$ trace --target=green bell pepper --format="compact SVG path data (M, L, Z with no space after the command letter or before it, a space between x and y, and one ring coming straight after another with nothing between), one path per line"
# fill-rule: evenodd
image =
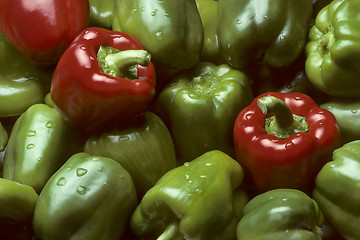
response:
M240 71L233 69L226 64L217 66L211 63L200 62L193 69L176 75L172 78L170 83L161 91L155 105L155 111L163 120L168 127L173 138L179 162L182 163L190 161L208 151L216 149L223 151L232 157L234 156L233 139L233 128L236 117L241 110L251 102L253 98L249 80L246 75Z
M319 89L330 95L348 97L360 97L360 83L358 80L360 73L360 31L358 26L360 25L360 18L358 14L360 10L360 2L356 0L334 0L317 14L315 25L310 29L309 36L309 41L306 46L307 59L305 65L307 74L311 82Z
M70 157L67 161L49 180L44 187L40 195L34 211L33 224L36 237L42 240L67 239L68 240L83 239L90 240L118 240L123 233L131 213L135 208L137 204L137 198L135 188L130 175L120 164L109 158L97 156L92 156L86 153L80 152Z
M27 185L18 183L14 181L8 180L0 177L0 238L8 240L27 240L31 239L33 234L31 224L36 203L38 199L38 195L33 188Z
M111 29L112 28L114 5L114 0L89 0L90 13L89 20L89 26L102 27L107 29Z
M176 158L174 144L168 129L160 118L152 112L143 112L135 117L133 121L113 131L102 133L101 135L88 138L84 147L84 151L90 154L103 156L111 158L117 161L129 172L132 177L138 193L142 195L153 186L164 173L176 167Z
M8 141L8 136L9 138L7 131L4 126L3 126L1 122L0 123L0 152L2 151L6 148Z
M0 31L0 116L1 118L21 115L27 108L34 104L43 102L44 96L49 91L52 72L53 71L40 69L14 49L6 40L2 33Z
M243 211L243 215L238 225L237 232L237 239L241 240L245 240L249 239L254 240L272 240L276 239L287 240L321 240L321 228L323 224L323 216L317 203L307 195L299 190L293 189L274 189L256 196L247 203Z
M245 0L241 1L235 0L221 0L218 4L218 33L220 50L224 58L232 67L243 70L250 71L258 71L254 69L260 69L260 72L268 68L285 68L291 65L301 54L305 45L310 22L312 14L312 0L304 0L300 1L294 0Z
M333 152L332 161L325 164L318 174L315 180L315 188L313 192L313 198L319 205L326 219L343 237L351 239L360 239L360 232L359 228L360 224L360 210L359 206L360 196L360 179L359 175L360 169L360 140L355 140L344 145Z
M12 180L31 186L39 193L47 181L63 164L72 154L76 152L76 138L68 124L62 119L54 109L42 103L38 103L31 106L18 118L11 132L5 154L3 166L3 177Z
M38 195L32 187L27 185L16 182L8 179L0 178L0 224L4 222L15 222L19 223L22 222L31 221L36 204L38 199Z
M193 67L199 60L203 44L203 28L200 15L197 9L195 0L178 0L174 1L154 0L115 0L113 30L126 32L132 35L139 40L147 51L151 54L158 78L166 77L179 71Z
M335 99L327 101L320 105L320 107L325 109L331 112L335 117L338 123L340 129L341 135L341 143L344 144L348 142L360 139L360 100L355 100L345 99Z
M217 65L225 63L225 61L222 57L220 50L219 45L217 30L217 16L218 2L214 0L196 0L197 7L202 21L204 34L204 40L203 47L200 58L200 61L211 62Z
M239 221L242 209L248 200L246 193L239 188L243 178L243 170L239 164L232 158L220 151L216 150L206 153L192 161L167 172L145 195L138 206L133 213L130 220L130 227L135 234L142 237L151 237L150 239L168 240L172 239L203 240L217 239L222 240L230 240L235 239L236 225L232 224Z

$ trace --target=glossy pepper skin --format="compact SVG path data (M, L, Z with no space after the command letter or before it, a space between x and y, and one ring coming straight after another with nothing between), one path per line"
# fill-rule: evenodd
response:
M217 29L217 21L218 17L217 16L218 2L214 0L196 0L197 7L203 24L204 40L203 47L200 58L200 61L207 62L211 62L218 65L225 63L225 61L222 57L220 50Z
M180 71L193 67L199 60L203 44L203 28L201 20L196 4L195 0L160 1L156 0L135 0L131 1L125 0L115 0L113 30L126 32L137 38L151 55L159 77L166 77Z
M64 51L81 31L87 27L89 15L89 2L86 0L79 0L75 1L69 0L48 0L45 5L43 0L34 0L30 1L24 0L3 0L0 4L0 29L4 34L9 42L23 55L29 59L40 65L52 65L56 63Z
M92 133L107 128L119 121L124 121L143 111L154 95L155 87L155 69L149 58L142 57L139 61L136 57L131 56L126 59L122 59L118 62L110 63L110 60L104 60L108 57L120 56L115 53L131 53L126 50L144 50L139 41L132 36L126 33L112 31L105 29L96 27L92 27L85 30L77 37L68 49L64 52L57 65L51 83L51 97L55 108L73 127L82 132L87 133ZM100 59L104 65L121 68L125 68L122 73L110 73L105 73L100 63ZM129 79L126 75L128 72L129 64L136 66L136 75L134 79ZM98 52L101 47L112 47L109 52L104 51L104 55L98 58ZM149 61L143 64L148 66L137 65L140 60Z
M29 185L35 189L37 193L40 193L43 187L48 180L65 162L76 150L76 137L69 125L62 119L54 109L44 104L35 104L28 108L29 109L18 118L11 132L5 154L3 168L3 177L20 183Z
M102 27L107 29L111 29L112 27L113 18L114 0L89 0L90 13L89 20L89 25L95 27Z
M0 116L1 118L21 115L27 108L34 104L42 102L45 95L49 90L52 72L51 70L46 70L40 69L14 49L9 42L5 39L4 35L0 31Z
M342 98L340 99L335 99L327 101L319 106L331 112L335 117L338 123L340 129L341 135L341 143L344 144L348 142L360 139L360 100L351 100Z
M309 41L306 46L307 59L305 65L307 74L310 80L316 87L330 95L346 97L360 97L360 85L358 78L360 71L358 65L360 58L360 39L359 41L360 32L358 28L360 21L358 14L360 10L360 2L355 0L334 0L320 11L317 15L315 25L310 29L309 36Z
M0 152L3 151L6 147L8 142L9 134L8 134L6 129L2 124L0 121Z
M254 99L252 103L241 111L237 117L234 127L234 143L237 159L248 173L250 185L254 185L256 192L260 193L275 188L296 188L308 192L313 188L314 179L317 173L328 160L332 153L339 143L339 128L335 118L330 112L319 107L315 101L307 95L300 93L287 93L269 92L261 95ZM269 105L264 101L269 99Z
M133 182L128 172L117 162L109 158L97 156L93 156L86 153L81 152L73 155L68 160L49 180L40 194L34 213L33 224L36 237L43 240L65 239L72 240L77 239L100 240L117 240L122 235L130 215L137 203L137 198Z
M169 171L158 181L156 185L147 192L136 209L133 213L130 220L130 226L133 232L141 237L151 237L151 239L186 239L191 240L195 239L199 240L212 239L235 239L235 227L231 225L238 222L243 207L247 201L247 196L244 192L240 193L239 186L242 183L243 173L241 166L233 159L221 151L215 150L206 153L190 162Z
M225 64L218 66L209 62L201 62L192 69L176 75L172 78L170 83L161 91L155 105L155 111L163 120L168 127L173 138L179 161L182 163L190 161L208 151L217 149L223 151L229 155L234 156L232 133L235 119L239 112L252 101L252 94L250 85L250 81L245 74L240 71L236 70Z
M315 184L315 188L312 195L315 201L317 201L325 217L332 226L346 239L360 239L359 224L360 224L359 215L359 210L360 186L359 182L360 160L360 140L355 140L344 145L333 152L332 160L325 164L316 177Z
M306 0L301 1L293 0L246 0L242 1L232 0L222 0L218 2L218 30L219 44L223 57L232 67L249 71L255 68L260 68L261 71L268 68L282 68L287 67L299 57L304 48L312 13L312 0Z
M31 187L25 184L21 184L4 178L0 178L0 238L8 240L28 240L32 239L33 234L31 224L32 219L36 203L38 199L38 195L35 190Z
M296 189L274 189L258 195L249 201L244 208L242 217L237 228L237 239L266 240L278 239L287 240L322 240L321 229L323 222L323 215L317 203L306 194Z
M38 199L38 195L33 188L25 184L21 184L17 182L2 178L0 178L0 201L1 211L0 218L1 222L18 223L29 221L31 221L36 204Z
M140 196L144 195L147 190L154 186L160 177L168 171L176 167L176 158L174 144L169 131L164 123L158 116L151 112L146 111L138 115L129 123L113 131L105 132L100 135L89 137L85 143L84 150L90 154L105 156L113 159L120 163L131 175L135 185L136 189Z

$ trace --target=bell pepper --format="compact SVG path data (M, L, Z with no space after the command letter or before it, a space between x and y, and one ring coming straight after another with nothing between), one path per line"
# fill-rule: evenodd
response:
M207 62L211 62L218 65L225 63L225 61L222 57L219 46L219 43L217 31L217 16L218 2L214 0L196 0L197 7L202 21L203 27L204 36L203 43L203 48L200 57L200 61Z
M255 192L259 193L276 188L294 188L302 190L308 193L313 189L314 180L316 175L323 165L327 162L333 151L338 146L340 137L339 128L335 117L328 111L319 107L315 101L307 95L300 93L288 93L268 92L255 98L253 102L241 111L237 117L234 127L234 143L237 159L247 172L249 186L254 186Z
M340 98L342 99L334 99L327 101L319 106L331 112L335 117L338 123L340 129L341 135L341 145L351 141L358 140L360 139L360 102L359 100Z
M52 107L53 109L54 105L51 98L51 93L50 92L46 94L44 98L44 103L50 107Z
M316 177L315 182L315 188L312 196L319 205L325 217L332 226L346 239L360 239L360 235L359 226L360 222L359 215L360 183L359 173L360 171L360 140L355 140L344 145L333 152L332 160L325 164Z
M9 136L6 129L5 128L0 121L0 152L4 150L6 147L8 142L8 138Z
M0 3L0 29L4 34L6 38L21 54L39 65L49 66L56 63L64 51L81 31L87 27L89 15L89 4L88 0L80 0L76 1L68 0L47 0L46 3L42 0L34 0L30 1L22 0L2 0Z
M153 61L160 79L189 68L193 67L199 60L203 45L203 28L201 20L196 4L195 0L160 1L158 0L115 0L113 30L126 32L132 35L140 41L144 47L152 56Z
M346 97L360 97L360 85L358 78L360 71L358 65L360 58L360 31L358 27L360 23L360 18L357 17L360 10L360 2L351 0L334 0L320 11L317 15L315 25L310 29L309 36L309 41L306 46L307 59L306 60L306 72L311 82L319 89L330 95Z
M50 83L52 74L52 70L41 69L28 60L12 47L0 31L0 117L3 118L21 115L27 108L34 104L43 102L43 98L50 88Z
M3 166L3 178L15 181L20 183L29 185L35 189L37 193L40 193L43 187L48 180L65 162L71 155L77 151L76 146L76 138L70 127L58 114L54 109L44 104L34 104L24 113L18 118L11 132L5 154Z
M0 177L0 238L8 240L28 240L32 239L33 234L31 224L36 203L38 199L38 195L32 187L25 184L21 184L14 181L8 180Z
M90 12L89 21L89 25L93 27L102 27L107 29L111 29L112 27L113 18L114 0L89 0Z
M144 196L130 218L130 227L135 234L141 237L147 237L151 236L151 239L186 239L190 240L221 239L223 240L235 238L236 227L228 229L234 218L238 221L243 207L247 201L247 196L245 193L239 194L239 187L243 178L243 171L240 165L232 158L220 151L216 150L206 153L195 159L165 173L156 184ZM225 230L229 230L229 234L230 238L218 237L225 236Z
M33 223L35 235L38 239L47 240L61 239L114 240L118 240L122 234L127 223L131 213L135 208L137 204L137 198L133 182L128 172L117 162L109 158L97 156L93 156L86 153L80 152L70 157L67 161L49 180L40 194L34 212Z
M212 63L200 62L191 70L174 75L171 79L171 81L160 93L155 105L155 111L163 120L168 127L173 138L178 159L180 163L190 161L208 151L217 149L222 151L235 158L233 147L233 142L232 135L235 119L239 112L251 102L253 98L250 85L250 81L245 74L240 71L236 70L225 64L218 66Z
M124 125L113 131L105 132L100 135L88 138L85 143L84 151L90 154L108 157L113 159L120 163L131 175L138 193L141 196L154 185L161 176L168 171L176 167L176 158L174 144L168 129L161 119L153 113L146 111L138 115L129 123Z
M109 128L118 122L125 121L143 111L154 95L155 87L155 69L150 60L150 55L143 48L139 41L129 34L96 27L92 27L85 30L79 35L61 57L55 69L51 84L51 97L55 108L65 120L76 129L86 134Z
M322 240L321 228L323 224L323 216L318 204L305 193L295 189L274 189L258 195L249 201L244 208L242 217L237 228L237 239L266 240L275 239L290 240Z
M334 0L313 0L313 17L311 17L315 20L317 15L322 9L333 1Z
M218 33L220 50L224 58L232 67L251 72L257 69L261 72L269 68L285 68L291 65L301 54L305 45L313 8L312 0L293 1L283 0L245 0L241 1L233 0L222 0L218 2Z

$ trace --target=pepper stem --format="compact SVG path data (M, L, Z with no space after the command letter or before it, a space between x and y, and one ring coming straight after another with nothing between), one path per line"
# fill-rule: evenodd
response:
M305 120L305 117L295 115L291 111L289 107L285 102L280 99L273 96L266 96L258 99L257 103L259 107L265 115L272 113L275 115L267 118L265 124L265 129L268 134L271 134L279 138L284 139L290 136L294 133L299 132L304 132L308 131L308 125Z
M179 228L177 223L172 223L168 225L165 230L157 239L158 240L174 240L179 239Z
M115 77L119 77L133 79L138 77L137 72L137 65L145 66L149 65L151 59L151 55L145 50L128 50L120 51L117 49L110 47L105 47L101 46L98 51L97 56L99 62L102 68L103 72Z

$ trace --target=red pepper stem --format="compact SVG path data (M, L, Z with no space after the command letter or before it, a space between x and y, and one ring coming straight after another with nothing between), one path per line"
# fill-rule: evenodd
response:
M148 66L150 62L151 58L151 55L145 50L127 50L123 51L120 51L116 53L107 55L104 60L106 63L108 70L108 74L115 76L126 76L128 73L130 68L135 65Z
M293 115L290 109L286 103L280 99L272 96L266 96L268 97L263 97L257 100L258 105L264 114L267 115L271 113L274 113L275 118L279 127L282 128L287 128L293 124L294 120Z
M273 113L275 115L266 119L265 128L266 132L275 136L279 138L284 139L297 132L305 132L308 130L308 126L306 122L304 117L295 115L292 113L288 105L282 100L273 96L268 96L257 99L257 103L262 112L266 115Z

